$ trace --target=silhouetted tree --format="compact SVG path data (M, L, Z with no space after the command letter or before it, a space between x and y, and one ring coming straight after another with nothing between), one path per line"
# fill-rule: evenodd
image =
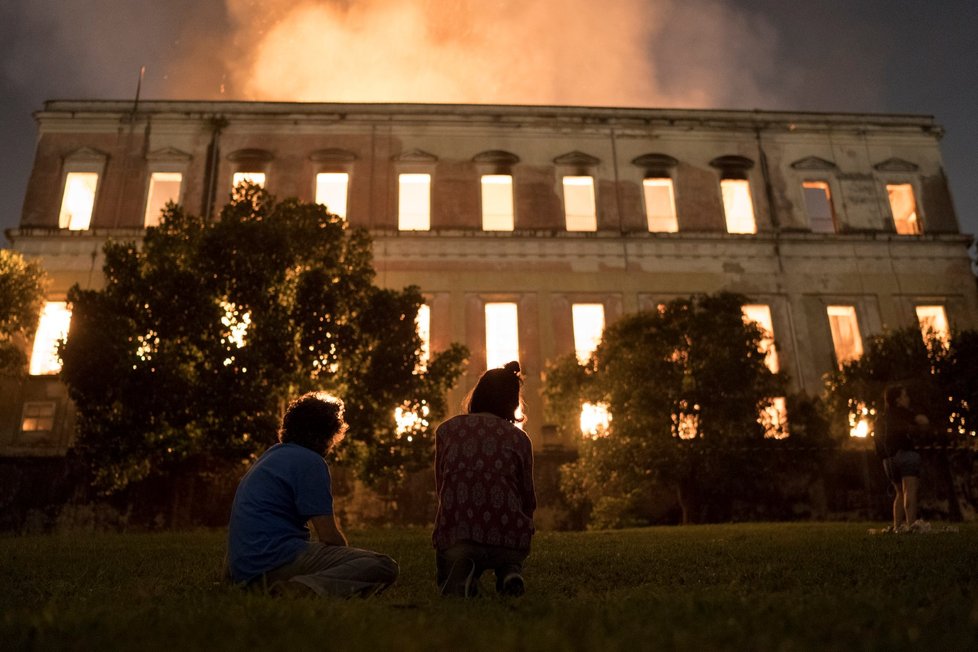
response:
M0 375L18 376L23 375L26 370L27 357L24 352L24 347L37 327L39 315L44 299L45 276L40 264L35 261L26 259L19 253L6 249L0 249Z
M868 423L867 435L874 436L876 417L882 414L884 389L890 384L899 383L908 387L916 411L927 415L931 424L930 430L917 436L920 445L931 445L938 471L952 496L958 494L978 509L978 495L974 494L969 477L960 482L951 476L962 474L971 476L978 428L978 332L971 330L951 332L945 341L931 333L926 339L915 326L883 333L869 338L862 356L846 363L827 378L826 396L834 438L848 440L851 428L862 418ZM956 518L961 516L956 499L949 502L950 515ZM961 454L957 466L949 459L948 452ZM954 472L952 466L961 467Z
M591 359L583 366L570 357L559 361L548 370L546 392L550 414L562 430L573 432L582 401L606 404L613 420L604 435L582 442L579 461L565 468L561 484L570 503L592 505L592 525L604 526L634 523L635 506L653 485L666 485L676 491L685 522L727 518L732 497L745 492L764 463L753 448L772 444L758 415L777 397L784 395L782 376L769 371L761 347L762 333L757 325L743 320L744 297L727 293L672 301L658 310L628 315L608 328Z
M98 486L109 492L153 475L246 462L276 440L276 430L284 404L295 395L314 389L334 392L345 400L350 432L339 454L347 457L370 485L399 480L404 471L430 462L433 435L427 423L444 412L444 395L459 375L467 352L459 344L434 355L422 369L415 320L422 297L415 286L399 291L375 287L370 238L321 206L290 199L278 202L256 185L239 186L217 222L208 222L174 205L167 206L159 227L147 229L142 245L109 242L105 247L105 289L88 291L75 286L68 295L74 312L63 358L62 377L78 410L78 449L94 470ZM429 415L408 432L397 432L393 410L401 406Z

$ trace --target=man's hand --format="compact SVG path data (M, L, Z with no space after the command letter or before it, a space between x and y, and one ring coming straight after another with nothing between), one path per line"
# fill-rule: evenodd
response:
M922 414L915 415L915 422L917 426L921 428L925 428L930 425L929 420L926 416Z
M313 516L310 520L320 542L328 545L347 546L348 542L343 532L341 531L334 515Z

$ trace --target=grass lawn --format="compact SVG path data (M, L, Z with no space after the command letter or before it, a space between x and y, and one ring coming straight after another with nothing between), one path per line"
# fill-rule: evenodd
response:
M673 650L978 650L978 525L966 524L956 533L917 535L867 535L868 524L827 524L817 523L667 527L605 532L538 534L526 570L528 594L516 600L493 595L490 577L483 577L484 598L468 601L439 599L433 584L433 557L426 530L350 532L351 543L390 554L401 563L401 580L384 595L368 600L278 599L225 586L219 579L224 543L224 532L0 537L0 650L88 650L115 649L184 651L194 649L249 651L314 649L371 650Z

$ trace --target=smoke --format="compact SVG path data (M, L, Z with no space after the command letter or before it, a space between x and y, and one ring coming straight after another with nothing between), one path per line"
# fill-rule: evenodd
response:
M774 80L793 78L777 55L777 32L766 19L717 0L322 0L224 0L232 32L224 64L233 95L259 100L553 104L620 106L769 107L786 103Z

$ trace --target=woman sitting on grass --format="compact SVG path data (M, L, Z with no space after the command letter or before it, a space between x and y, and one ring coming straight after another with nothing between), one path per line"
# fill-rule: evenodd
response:
M534 531L532 518L536 503L532 473L532 450L529 438L515 423L524 420L517 414L522 406L520 364L514 361L484 373L466 400L463 414L453 417L439 426L436 433L435 477L438 502L433 541L436 552L437 581L442 595L473 597L478 595L478 580L485 570L494 569L496 577L496 589L500 594L518 596L525 592L522 569Z

